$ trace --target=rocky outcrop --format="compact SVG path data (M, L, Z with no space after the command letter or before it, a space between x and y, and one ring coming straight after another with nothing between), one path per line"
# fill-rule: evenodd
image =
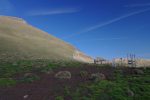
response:
M137 59L137 67L142 67L140 66L145 67L150 67L150 59Z
M135 59L136 68L137 67L150 67L150 60L148 59ZM128 59L126 58L121 58L123 59L117 58L112 61L117 65L128 66L129 66L128 63Z
M73 55L73 58L78 61L89 63L94 63L94 59L93 59L89 56L85 55L85 54L78 50L76 50Z
M6 16L0 16L1 17L6 19L10 19L16 21L21 22L25 24L27 24L27 22L23 19L18 17Z

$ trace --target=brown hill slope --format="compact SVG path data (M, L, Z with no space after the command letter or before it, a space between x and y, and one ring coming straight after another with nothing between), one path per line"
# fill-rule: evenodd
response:
M63 41L36 28L35 28L28 24L23 20L19 18L13 17L0 16L0 59L8 59L6 60L13 59L51 59L56 60L60 59L67 60L73 60L74 58L73 56L75 55L76 49L71 45Z

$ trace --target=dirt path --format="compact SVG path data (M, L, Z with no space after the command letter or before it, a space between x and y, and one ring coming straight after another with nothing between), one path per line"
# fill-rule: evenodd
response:
M106 68L100 68L93 66L82 66L84 67L80 67L74 68L73 67L67 68L58 68L54 70L54 73L50 74L40 74L40 80L32 82L33 83L24 83L18 84L15 86L7 88L0 88L0 100L55 100L54 98L57 96L63 95L64 93L64 88L66 87L70 87L72 91L82 83L85 83L89 81L85 79L83 79L80 75L80 71L87 71L90 73L94 73L99 72L103 73L106 77L107 79L111 79L113 75L113 70ZM53 76L59 71L70 71L72 75L71 79L57 79ZM71 100L68 98L64 99L67 100ZM24 96L28 98L24 99Z

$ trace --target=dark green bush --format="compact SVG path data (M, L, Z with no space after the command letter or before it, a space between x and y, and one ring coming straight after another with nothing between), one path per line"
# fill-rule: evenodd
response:
M30 76L26 76L21 79L20 82L26 83L30 83L36 80L39 80L41 78L36 75L32 75Z
M54 99L57 100L63 100L65 99L61 96L58 96Z

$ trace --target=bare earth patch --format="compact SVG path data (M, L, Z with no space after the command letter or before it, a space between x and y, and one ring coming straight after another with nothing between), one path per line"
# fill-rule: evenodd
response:
M67 87L71 89L71 91L74 91L81 83L85 83L92 82L87 78L83 78L80 76L80 72L82 71L86 71L90 74L95 73L103 73L106 77L107 80L109 80L113 79L113 67L112 69L108 68L104 68L92 66L85 66L81 67L72 67L60 68L54 69L54 72L49 74L39 74L40 80L35 81L31 83L20 83L15 86L6 88L0 88L0 100L55 100L56 97L60 95L64 96L64 91L65 87ZM71 74L71 79L59 79L55 78L55 74L60 71L69 71ZM65 100L70 100L70 98L68 97L66 97ZM18 77L20 76L15 76Z

